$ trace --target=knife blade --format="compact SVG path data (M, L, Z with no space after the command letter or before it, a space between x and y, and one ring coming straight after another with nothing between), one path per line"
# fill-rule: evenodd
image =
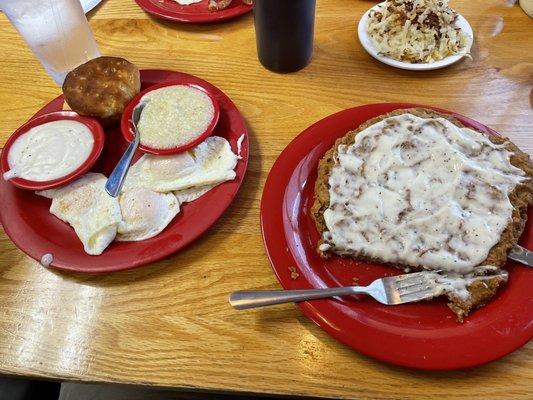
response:
M532 267L533 267L533 251L530 251L518 245L515 245L511 250L508 255L508 258L521 263L527 266Z

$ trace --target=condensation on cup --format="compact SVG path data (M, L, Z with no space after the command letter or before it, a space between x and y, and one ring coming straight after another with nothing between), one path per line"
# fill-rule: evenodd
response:
M27 43L48 73L58 85L62 85L67 73L76 67L91 59L98 57L100 54L79 0L0 0L0 9L6 14L10 21Z

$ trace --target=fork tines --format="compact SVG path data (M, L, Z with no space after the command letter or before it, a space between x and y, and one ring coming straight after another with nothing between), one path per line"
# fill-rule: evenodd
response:
M433 297L438 295L438 288L436 282L428 271L403 275L397 278L393 283L393 285L397 291L401 302L412 302Z

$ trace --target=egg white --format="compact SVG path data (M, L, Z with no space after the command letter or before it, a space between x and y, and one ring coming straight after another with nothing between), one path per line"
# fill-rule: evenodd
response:
M138 181L140 185L158 192L181 191L185 189L212 186L235 178L236 174L234 170L239 158L232 152L229 142L221 137L211 136L192 150L174 155L164 156L145 155L137 161L130 171L125 187L131 186L133 181Z
M53 200L49 211L61 220L70 224L83 244L85 252L90 255L100 255L114 239L116 235L118 226L122 219L118 199L111 197L105 190L106 177L102 174L96 173L88 173L77 180L61 188L43 191L36 193Z
M191 202L199 198L218 185L219 184L211 184L197 187L193 187L173 192L180 204Z
M179 203L174 194L170 193L165 194L156 192L146 188L137 186L128 188L120 194L119 201L123 219L118 227L117 241L141 241L155 236L165 229L166 227L180 211Z

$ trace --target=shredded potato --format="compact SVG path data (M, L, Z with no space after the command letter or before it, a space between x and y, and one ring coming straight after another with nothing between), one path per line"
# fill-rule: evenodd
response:
M232 0L209 0L208 5L208 9L211 11L219 11L227 8L232 2ZM250 5L252 4L252 0L242 0L242 3L246 5Z
M464 32L456 26L458 14L448 5L448 0L387 0L379 6L379 10L374 9L370 11L367 26L367 31L375 48L382 54L400 61L415 63L432 63L464 50L468 42L468 38Z

